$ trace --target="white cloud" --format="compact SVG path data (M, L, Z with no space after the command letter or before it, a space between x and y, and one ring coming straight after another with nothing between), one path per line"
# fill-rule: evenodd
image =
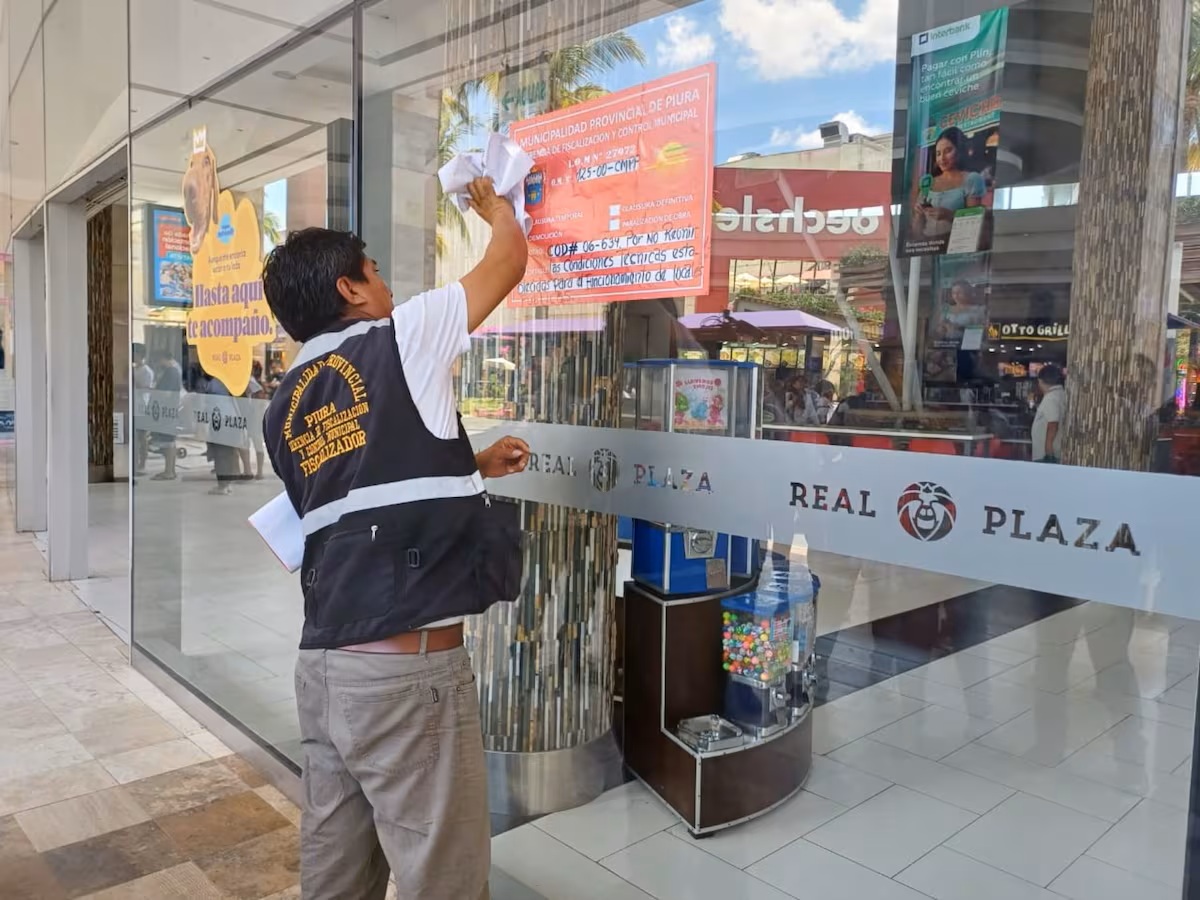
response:
M806 130L802 128L790 129L774 127L770 139L770 146L775 147L804 150L818 148L824 145L819 129ZM886 133L888 128L871 124L851 109L850 111L835 114L829 121L840 121L845 124L850 134L876 135Z
M697 64L712 57L716 48L715 38L709 33L699 30L697 23L692 19L682 14L669 17L666 21L666 29L665 40L659 40L656 45L659 66L665 68L683 68Z
M848 14L831 0L721 0L720 25L744 52L742 62L767 81L779 81L793 78L818 77L834 73L860 70L895 59L897 0L863 0L858 13Z

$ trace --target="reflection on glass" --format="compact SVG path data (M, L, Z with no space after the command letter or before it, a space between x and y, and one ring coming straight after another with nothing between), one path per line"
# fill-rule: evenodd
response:
M272 323L257 287L262 255L293 229L348 222L345 163L353 108L349 88L352 59L348 23L333 32L314 35L262 70L254 71L136 138L132 146L133 341L144 346L154 381L136 411L136 426L146 434L145 476L134 487L134 637L138 646L264 740L299 759L292 672L303 618L292 578L272 562L247 525L247 516L277 493L281 486L265 464L261 416L296 348ZM307 73L292 80L276 77L284 69Z

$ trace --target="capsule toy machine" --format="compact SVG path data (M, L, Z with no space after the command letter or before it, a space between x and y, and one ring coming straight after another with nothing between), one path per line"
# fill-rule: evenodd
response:
M625 372L633 384L634 427L645 430L754 439L760 437L762 396L760 368L752 363L721 360L643 360ZM637 582L664 595L684 595L724 590L757 574L760 551L757 541L721 532L654 521L634 520L632 539L632 576ZM647 487L674 490L712 491L707 474L645 465L634 471L634 480Z
M724 717L755 737L765 738L787 727L808 701L814 675L815 612L820 580L810 573L802 558L775 552L767 553L754 590L729 596L722 600L722 666L725 674Z

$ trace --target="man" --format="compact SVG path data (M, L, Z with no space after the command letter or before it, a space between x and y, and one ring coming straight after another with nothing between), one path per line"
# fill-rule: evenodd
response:
M183 375L181 367L170 348L156 352L155 359L157 365L156 388L160 397L159 402L164 408L170 408L173 413L177 413L183 388ZM164 470L152 478L156 481L172 481L176 479L176 430L178 423L177 414L163 417L157 446L164 459Z
M145 345L135 342L132 347L132 377L135 393L136 417L141 418L144 414L150 399L150 393L155 387L155 377L153 369L147 364ZM149 442L149 433L143 429L135 429L135 474L144 475L148 458Z
M210 491L210 495L227 496L232 494L232 485L239 477L239 465L246 433L225 427L225 423L242 411L222 380L205 372L207 383L206 393L214 399L208 403L210 418L206 446L206 457L212 464L217 483Z
M1066 397L1063 385L1064 379L1062 371L1056 366L1047 364L1041 368L1038 377L1038 381L1041 400L1038 406L1032 428L1032 460L1057 464L1061 454L1061 424L1065 418L1066 406Z
M451 375L452 362L469 347L469 336L517 285L525 272L528 246L510 205L482 178L469 186L471 206L493 229L482 262L459 282L417 296L398 306L357 236L315 228L294 232L268 256L262 276L266 298L282 327L303 345L268 409L263 426L270 459L301 519L306 541L301 575L306 613L295 680L304 755L301 873L304 900L384 900L390 867L402 897L442 900L488 898L490 824L477 692L463 640L462 618L519 592L519 529L493 529L493 507L480 479L524 470L530 453L524 442L508 437L475 457L456 412Z

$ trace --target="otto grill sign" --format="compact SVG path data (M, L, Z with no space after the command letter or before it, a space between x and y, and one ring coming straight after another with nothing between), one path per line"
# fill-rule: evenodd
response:
M525 438L544 463L490 486L498 494L786 542L802 537L813 549L1177 615L1195 616L1189 532L1163 510L1188 509L1200 501L1200 481L1170 476L911 453L687 435L513 422L474 438L483 447L505 432Z

